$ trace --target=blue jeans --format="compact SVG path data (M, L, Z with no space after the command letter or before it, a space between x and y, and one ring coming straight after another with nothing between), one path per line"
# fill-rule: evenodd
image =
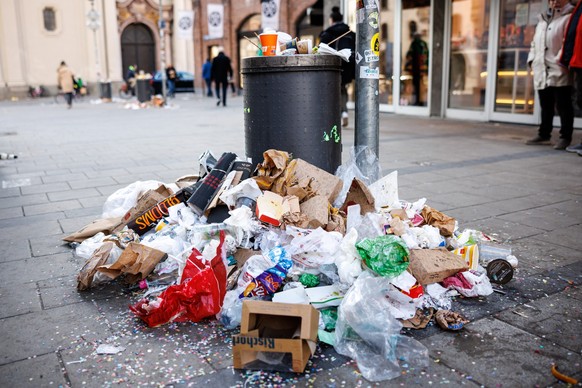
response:
M175 81L173 80L168 79L167 81L168 91L168 95L169 97L173 97L175 93Z
M211 83L212 85L212 79L210 78L206 79L205 78L205 82L207 87L207 96L212 97L213 93L212 92Z

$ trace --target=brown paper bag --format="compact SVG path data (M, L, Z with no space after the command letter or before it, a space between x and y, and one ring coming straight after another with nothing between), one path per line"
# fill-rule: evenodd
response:
M375 212L375 205L373 196L365 184L361 181L356 178L353 178L352 182L343 205L340 208L342 211L347 212L347 207L355 204L359 204L361 209L361 214L364 215L370 212Z
M161 260L166 258L167 254L159 250L137 243L130 243L115 263L108 265L99 266L97 270L114 279L125 273L127 283L134 283L147 277Z
M429 206L426 206L422 209L421 214L424 219L426 223L439 229L441 235L445 237L452 237L455 227L455 219L442 213L439 211L434 209Z
M121 217L113 217L115 218L98 219L93 221L76 232L61 239L68 242L81 242L88 238L93 237L96 233L102 232L106 235L111 234L121 222Z

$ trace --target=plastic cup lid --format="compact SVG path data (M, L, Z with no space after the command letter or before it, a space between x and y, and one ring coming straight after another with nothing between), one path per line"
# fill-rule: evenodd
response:
M513 268L510 263L506 260L502 259L495 259L487 264L487 274L491 282L498 284L505 284L509 282L513 277Z

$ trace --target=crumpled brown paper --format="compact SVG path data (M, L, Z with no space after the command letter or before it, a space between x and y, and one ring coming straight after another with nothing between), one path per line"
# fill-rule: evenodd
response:
M63 241L72 242L81 242L88 238L93 237L96 233L102 232L107 235L111 233L115 229L119 226L122 221L122 217L113 217L115 218L98 219L93 221L79 230L67 236L62 239Z
M462 329L466 323L471 322L460 314L452 311L446 310L438 310L435 317L436 321L440 327L446 330L456 331Z
M434 209L429 206L425 206L422 210L421 214L424 219L426 223L439 229L441 235L445 237L452 237L455 227L455 219L439 211Z
M138 243L130 242L117 261L113 264L100 266L96 269L112 279L116 278L125 273L125 279L127 283L131 284L143 279L148 276L159 262L167 257L167 254L158 250Z
M94 276L97 271L97 267L104 265L107 261L115 244L112 242L105 242L102 246L95 250L91 257L88 259L80 271L77 277L77 289L80 291L87 290L93 286L93 282Z
M263 163L259 164L257 168L257 176L253 179L255 179L260 189L265 190L269 190L281 195L285 195L281 191L283 182L279 182L275 183L284 173L291 157L289 153L273 149L269 149L263 153L264 160Z
M402 320L401 322L403 327L407 328L418 329L424 329L428 324L431 320L434 314L434 308L430 308L426 310L418 309L416 311L415 316L407 320Z

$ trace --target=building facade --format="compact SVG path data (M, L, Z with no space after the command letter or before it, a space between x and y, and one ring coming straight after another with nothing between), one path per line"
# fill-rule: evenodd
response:
M236 75L242 58L256 55L256 48L250 41L259 42L256 36L267 22L280 30L303 39L312 38L316 44L318 35L329 23L328 17L333 6L340 6L348 24L356 31L356 0L0 0L0 98L23 97L30 86L42 85L52 93L56 93L56 67L64 59L79 77L83 78L94 92L99 81L112 81L114 93L123 81L128 65L137 64L139 69L151 73L170 63L177 69L194 73L196 89L204 88L200 69L206 58L212 58L222 49L231 58ZM536 124L539 120L539 105L526 61L538 14L546 9L548 0L358 0L379 6L380 54L380 110L405 114ZM425 42L424 65L420 71L411 69L411 56L419 40ZM582 112L577 109L575 127L582 127ZM242 87L239 76L234 82Z

